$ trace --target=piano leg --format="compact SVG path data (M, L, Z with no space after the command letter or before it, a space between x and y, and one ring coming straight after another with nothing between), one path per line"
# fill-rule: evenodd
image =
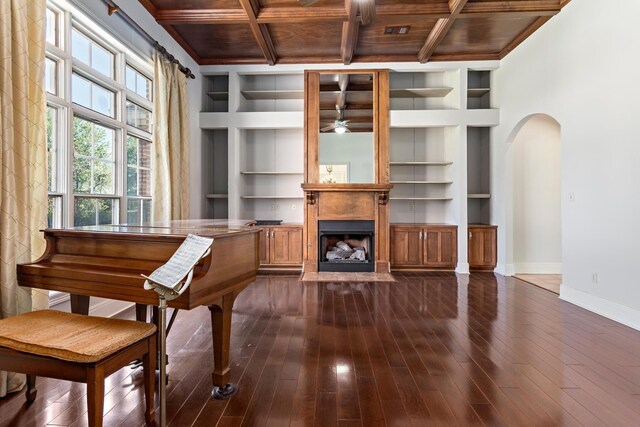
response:
M214 367L212 375L213 385L212 395L215 399L222 400L230 399L237 391L237 384L229 383L230 375L229 358L230 338L232 310L235 297L235 293L233 292L225 295L212 305L208 306L211 314L211 322L212 330Z
M70 301L71 309L72 313L88 315L89 311L89 307L90 297L85 295L78 295L70 294Z

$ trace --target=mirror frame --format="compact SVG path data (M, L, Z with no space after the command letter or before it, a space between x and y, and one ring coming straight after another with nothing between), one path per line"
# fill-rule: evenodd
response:
M345 187L356 186L364 184L320 184L319 173L320 97L320 76L324 74L373 74L373 133L374 155L374 184L389 184L389 71L378 69L345 69L343 70L305 70L305 106L304 111L305 145L304 183L330 187Z

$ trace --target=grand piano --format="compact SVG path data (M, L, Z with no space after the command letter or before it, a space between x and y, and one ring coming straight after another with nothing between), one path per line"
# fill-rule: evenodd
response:
M142 289L144 281L140 274L149 274L169 259L189 233L214 238L211 254L197 264L190 287L178 298L169 303L170 307L189 310L204 305L209 307L211 315L213 350L213 395L217 398L227 399L236 392L236 385L229 383L229 350L232 309L235 298L246 286L254 281L259 265L259 228L248 226L246 221L212 220L185 220L139 226L119 225L105 225L67 229L45 229L44 234L47 244L45 252L36 262L18 265L18 281L21 286L65 292L71 294L71 308L74 313L88 314L90 296L94 296L132 302L136 303L137 318L146 317L146 305L158 305L157 292Z

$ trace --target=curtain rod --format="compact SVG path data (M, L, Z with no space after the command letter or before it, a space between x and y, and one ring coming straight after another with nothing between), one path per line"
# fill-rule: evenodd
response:
M139 25L123 11L111 0L102 0L108 5L108 13L110 16L117 13L130 25L145 38L150 42L157 51L171 62L178 65L178 69L188 78L195 79L195 76L190 69L184 66L160 44Z

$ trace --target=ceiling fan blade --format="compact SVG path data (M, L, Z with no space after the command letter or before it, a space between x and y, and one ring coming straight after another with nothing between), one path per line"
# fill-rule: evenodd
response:
M310 6L318 2L320 0L298 0L298 4L305 7Z
M334 123L330 125L320 129L320 132L325 132L330 131L336 128L338 124Z
M371 23L375 18L376 14L375 5L375 0L359 0L358 3L361 15L363 25L367 25Z

